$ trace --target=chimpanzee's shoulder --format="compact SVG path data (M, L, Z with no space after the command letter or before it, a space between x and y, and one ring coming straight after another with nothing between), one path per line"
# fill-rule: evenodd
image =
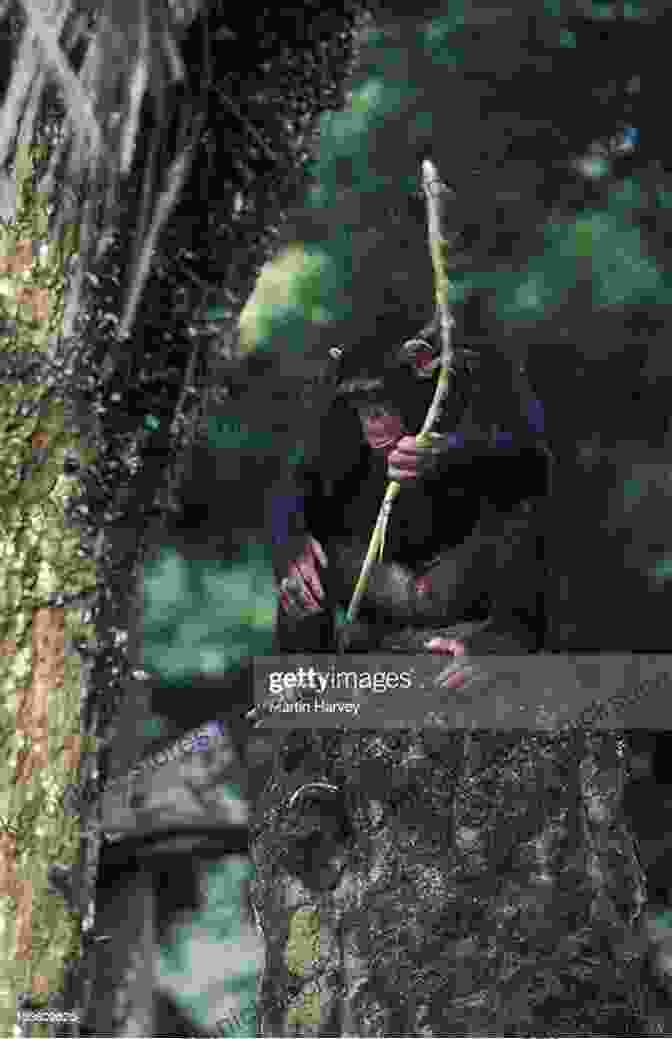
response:
M505 373L515 376L525 371L525 367L521 360L511 358L507 354L493 346L477 348L459 347L456 351L457 358L460 365L470 372L491 375L501 375Z

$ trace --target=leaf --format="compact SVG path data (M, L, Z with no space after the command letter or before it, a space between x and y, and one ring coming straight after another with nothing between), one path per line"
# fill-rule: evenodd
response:
M209 308L206 312L206 319L209 321L229 320L231 314L230 307L220 305Z
M668 557L660 560L656 564L649 572L649 576L658 581L665 581L672 578L672 557Z
M588 219L581 219L576 221L575 227L576 257L591 257L593 252L593 227L592 222Z

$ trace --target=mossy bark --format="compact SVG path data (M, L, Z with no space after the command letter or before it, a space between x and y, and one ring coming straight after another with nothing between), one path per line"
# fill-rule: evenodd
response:
M35 257L33 245L46 232L46 201L30 194L30 156L18 156L16 222L1 229L0 289L2 317L12 320L16 333L2 341L8 366L30 353L38 359L38 370L29 378L5 379L0 387L0 732L3 745L0 785L0 876L2 963L0 970L0 1031L10 1036L16 1023L16 998L26 992L40 1005L62 988L64 965L79 953L80 916L46 887L49 863L77 864L80 848L79 820L64 811L64 790L76 780L82 747L80 724L81 660L72 647L91 638L92 628L84 619L81 602L95 588L95 567L81 550L79 534L66 520L66 504L79 490L78 482L64 472L65 453L80 454L78 434L68 427L65 409L39 371L39 357L47 358L59 336L66 293L63 250L54 242ZM46 1023L33 1024L33 1035L45 1034ZM53 604L78 600L81 604L70 607Z

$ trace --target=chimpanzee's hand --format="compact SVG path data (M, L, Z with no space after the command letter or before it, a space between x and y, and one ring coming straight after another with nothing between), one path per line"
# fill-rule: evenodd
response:
M388 478L397 482L412 481L432 475L436 472L441 457L446 451L445 437L438 434L430 434L432 441L431 445L426 447L418 445L414 436L405 436L400 439L388 457Z
M405 432L404 425L400 415L391 407L378 404L365 404L358 408L361 425L365 440L373 451L381 452L385 457L389 457L389 453L393 449Z
M327 567L327 558L321 545L316 539L309 537L301 554L289 564L287 576L281 581L279 601L281 610L289 616L295 619L320 612L323 608L324 590L319 577L318 566Z
M453 662L440 673L435 680L435 684L444 689L462 689L473 677L473 668L469 660L466 648L463 642L455 639L435 637L424 645L432 653L452 655Z

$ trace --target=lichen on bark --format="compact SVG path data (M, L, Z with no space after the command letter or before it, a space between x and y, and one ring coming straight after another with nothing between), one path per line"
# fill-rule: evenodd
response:
M80 926L79 915L47 888L47 868L53 861L76 864L80 852L79 822L63 812L63 790L76 779L80 753L80 661L72 646L93 636L80 609L53 606L59 595L69 597L93 591L96 569L82 551L78 532L66 522L65 507L70 496L78 493L78 481L64 472L64 455L80 450L77 432L68 427L64 405L47 378L40 378L39 359L44 358L46 372L62 323L66 286L62 242L35 250L32 245L47 235L46 200L31 191L31 156L26 151L17 157L17 220L0 231L0 317L12 320L14 332L3 341L5 368L31 354L38 360L34 374L4 380L0 390L0 733L4 751L0 767L0 927L4 967L0 973L0 1032L10 1035L16 1022L16 996L28 991L38 1003L61 988L63 963L78 953Z
M287 969L294 975L303 976L310 972L319 955L319 912L312 910L297 910L292 916L286 950Z

